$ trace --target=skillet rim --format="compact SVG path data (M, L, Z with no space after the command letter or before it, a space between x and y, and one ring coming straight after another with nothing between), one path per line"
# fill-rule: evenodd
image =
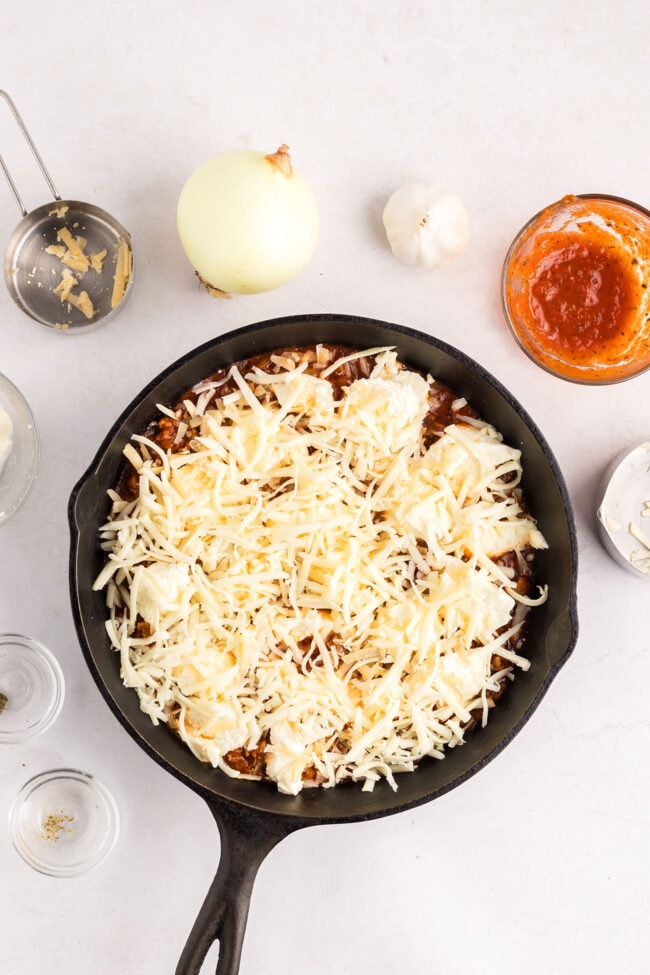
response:
M200 795L213 807L223 803L277 817L278 821L292 828L320 823L338 823L374 819L421 805L458 787L495 759L526 724L541 702L559 671L573 652L578 637L577 592L578 551L576 531L570 497L558 463L543 434L528 412L499 380L467 354L443 341L411 327L366 317L331 313L283 316L241 326L210 339L180 356L151 379L121 412L108 431L86 469L72 489L68 504L68 518L71 538L69 564L69 588L75 628L86 663L101 694L127 733L158 764ZM360 325L382 329L443 354L468 371L481 384L487 384L517 417L539 448L559 495L566 524L566 541L570 559L567 583L566 605L552 624L559 624L559 640L566 645L545 672L543 679L535 681L532 698L507 730L489 747L471 749L469 739L461 752L478 751L478 758L451 779L421 793L409 796L400 788L396 794L382 780L372 793L362 793L359 785L342 784L331 790L305 790L297 797L281 795L272 783L239 781L206 766L219 785L206 785L198 773L206 769L179 740L173 739L199 768L193 773L179 767L155 747L148 734L143 734L123 711L99 669L87 636L79 592L78 551L83 528L79 524L78 513L84 491L93 483L115 440L131 416L165 381L203 355L227 343L258 335L281 326L328 325ZM328 801L323 796L352 796L350 803L336 799L334 812L327 812ZM296 347L332 340L317 337L296 342ZM343 343L359 348L368 347L366 342L359 344L353 335ZM119 681L121 689L133 693ZM400 359L410 359L400 352ZM408 775L418 775L419 769Z

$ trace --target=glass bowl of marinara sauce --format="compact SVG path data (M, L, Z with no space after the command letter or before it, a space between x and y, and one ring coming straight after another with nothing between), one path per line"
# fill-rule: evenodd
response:
M566 196L542 210L523 227L510 246L504 264L502 278L502 302L507 323L521 348L541 367L562 379L587 384L608 384L632 378L650 367L650 210L615 196L587 194Z

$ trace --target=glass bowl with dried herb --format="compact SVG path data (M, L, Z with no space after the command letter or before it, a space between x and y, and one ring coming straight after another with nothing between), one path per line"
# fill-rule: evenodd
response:
M11 809L9 818L11 838L15 849L27 864L41 873L59 877L72 877L86 872L103 862L115 845L119 832L119 811L112 794L94 775L74 769L61 768L42 772L27 781L18 794Z

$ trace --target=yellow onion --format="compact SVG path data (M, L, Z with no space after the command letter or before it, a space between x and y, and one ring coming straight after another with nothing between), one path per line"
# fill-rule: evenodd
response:
M316 247L319 227L318 207L311 189L293 168L287 145L282 145L276 152L268 155L255 150L235 150L220 153L197 168L190 176L180 194L177 210L177 224L182 246L196 273L209 290L219 293L253 294L274 289L288 281L308 263Z

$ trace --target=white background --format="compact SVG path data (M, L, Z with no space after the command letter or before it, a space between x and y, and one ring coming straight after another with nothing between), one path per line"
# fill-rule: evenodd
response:
M515 232L534 212L568 192L606 192L650 204L650 143L648 133L648 6L641 0L596 5L579 0L439 2L154 2L66 5L24 0L3 6L0 40L0 85L13 95L63 197L90 201L112 212L132 233L138 274L131 298L119 316L86 336L62 335L30 321L0 289L0 370L21 388L34 410L42 439L41 475L25 507L0 530L0 631L19 631L40 639L56 653L66 674L67 699L60 719L45 736L25 746L5 746L0 753L0 970L15 975L161 975L172 971L216 867L220 843L211 815L201 800L144 755L113 718L87 672L73 628L67 589L67 497L115 418L150 378L185 351L236 326L287 314L331 312L370 316L414 326L464 350L497 376L532 414L556 453L575 507L580 553L578 646L529 724L500 757L463 787L412 812L365 824L311 828L284 840L263 863L255 887L242 962L242 973L513 975L644 973L649 972L650 680L649 584L635 579L608 558L595 535L594 508L599 477L616 452L650 437L650 374L614 387L585 388L550 377L525 358L508 334L499 307L500 264ZM220 150L247 147L272 151L283 141L319 200L322 225L318 249L308 268L280 291L224 302L199 290L175 233L175 205L181 185L195 166ZM39 875L19 860L2 825L16 791L32 773L67 764L96 773L113 791L123 816L120 842L105 865L79 879L57 880ZM471 242L461 257L434 273L408 268L394 260L382 232L381 209L390 192L408 180L439 181L461 195L471 215ZM1 112L0 147L31 210L49 198L7 111ZM0 231L7 240L20 215L8 190L0 190Z

